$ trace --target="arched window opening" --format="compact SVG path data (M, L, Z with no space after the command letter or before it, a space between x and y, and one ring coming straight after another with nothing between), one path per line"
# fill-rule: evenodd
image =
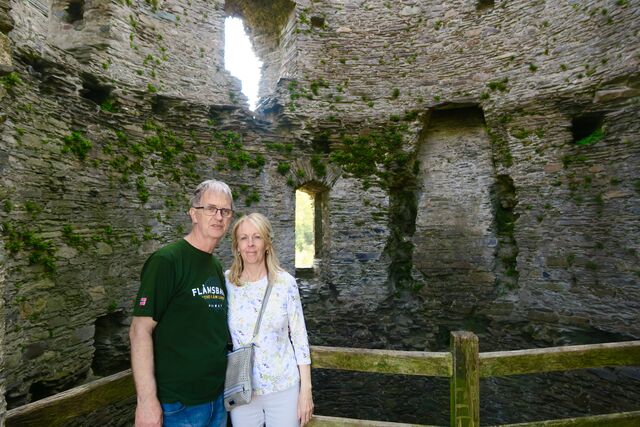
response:
M328 220L328 211L327 204L328 192L325 186L315 182L305 184L296 191L295 234L296 245L295 258L296 272L298 276L318 273L321 266L321 261L326 251L327 237L325 232Z
M603 125L604 121L604 114L601 112L593 112L574 117L572 120L571 130L573 137L573 142L577 145L590 145L600 140L604 135Z
M225 56L224 54L225 68L234 76L241 80L242 84L242 91L247 97L249 101L249 107L251 111L255 110L258 100L258 94L262 63L255 54L250 40L244 28L244 24L241 19L234 17L227 17L225 20Z
M313 195L303 190L296 190L296 197L295 220L295 265L296 269L312 268L315 254L314 214L314 199Z

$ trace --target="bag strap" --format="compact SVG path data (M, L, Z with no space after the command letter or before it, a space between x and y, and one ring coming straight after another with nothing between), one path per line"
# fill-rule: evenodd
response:
M253 341L257 335L260 327L261 320L267 304L268 299L270 295L272 287L272 284L270 280L268 280L268 284L264 295L260 312L255 325L253 336L251 341L254 342Z

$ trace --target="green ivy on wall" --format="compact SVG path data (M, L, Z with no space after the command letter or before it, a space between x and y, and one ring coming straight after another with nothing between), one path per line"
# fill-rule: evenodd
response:
M57 269L55 262L55 255L56 249L51 241L38 236L35 232L26 226L19 226L5 221L2 225L2 231L5 241L5 247L12 255L17 257L20 252L26 252L28 255L29 264L34 265L42 265L47 273L55 273Z

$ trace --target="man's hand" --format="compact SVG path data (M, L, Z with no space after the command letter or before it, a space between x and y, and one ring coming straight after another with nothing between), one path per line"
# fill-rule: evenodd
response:
M160 403L157 399L151 399L145 402L138 401L135 414L135 427L162 427L162 409Z
M130 330L131 354L131 362L137 397L137 404L135 416L135 427L158 427L162 426L162 409L156 393L156 385L154 375L153 343L152 334L157 323L150 317L133 316Z

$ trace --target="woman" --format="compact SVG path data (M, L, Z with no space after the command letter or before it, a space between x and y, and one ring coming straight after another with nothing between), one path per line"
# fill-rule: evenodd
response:
M232 247L234 259L230 270L225 272L229 306L228 322L234 348L246 345L251 341L254 329L268 282L273 285L255 342L253 374L253 395L250 403L233 409L230 414L234 427L258 427L264 424L268 427L295 427L306 424L310 420L313 410L311 383L309 346L299 293L295 279L281 268L272 244L272 228L267 218L259 213L253 213L239 219L234 225L232 231Z

